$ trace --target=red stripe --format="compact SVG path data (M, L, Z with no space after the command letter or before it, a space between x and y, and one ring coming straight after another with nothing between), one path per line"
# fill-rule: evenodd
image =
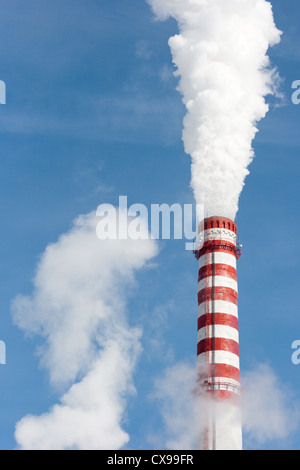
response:
M239 382L240 380L240 373L239 369L230 365L224 364L215 364L214 367L215 375L216 377L220 377L231 378Z
M235 249L235 245L234 243L227 240L217 239L213 240L206 240L203 245L202 250L203 248L205 249L209 247L214 248L221 248L226 245L226 247L234 247Z
M198 306L202 303L214 300L218 300L227 301L235 304L236 306L238 303L238 293L234 290L230 288L226 287L208 287L210 288L205 288L198 292Z
M213 252L218 252L227 254L231 254L236 257L236 247L233 245L222 244L222 246L209 246L203 247L197 252L198 254L198 259L199 259L203 256L209 254Z
M207 364L207 366L205 372L200 369L198 372L198 379L199 383L201 383L205 380L206 380L210 377L222 377L232 379L238 382L240 382L240 373L239 369L233 366L226 364Z
M236 234L237 232L237 227L235 223L235 222L228 218L224 217L213 216L208 218L204 219L204 222L201 222L199 226L199 232L201 232L204 230L210 230L214 228L218 228L225 229L232 231Z
M212 351L212 350L219 351L228 351L238 356L239 356L239 345L236 341L228 339L222 338L206 338L202 340L197 344L197 355L199 355L205 352Z
M210 264L202 267L199 271L199 273L198 282L205 278L213 276L213 274L217 276L223 276L228 277L232 279L237 280L237 273L236 269L228 265L224 264L216 264L214 265Z
M213 319L213 314L209 313L208 314L202 315L198 320L198 331L202 328L207 326L211 326L212 324L228 326L236 329L237 330L239 329L239 325L238 318L234 316L229 314L219 313L215 313L214 316L214 322Z
M206 240L201 248L201 250L214 249L222 249L227 252L228 248L231 252L231 250L236 248L235 244L226 240L218 239L214 240Z

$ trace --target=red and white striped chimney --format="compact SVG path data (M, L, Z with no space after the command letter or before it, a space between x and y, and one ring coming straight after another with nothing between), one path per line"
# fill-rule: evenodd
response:
M238 292L236 264L239 253L237 246L237 226L232 220L222 217L212 217L204 220L199 229L200 247L194 252L199 262L198 295L198 343L197 348L198 384L199 390L210 400L207 409L206 425L198 439L198 448L202 450L242 450L242 429L239 404L240 386L239 341L238 314Z

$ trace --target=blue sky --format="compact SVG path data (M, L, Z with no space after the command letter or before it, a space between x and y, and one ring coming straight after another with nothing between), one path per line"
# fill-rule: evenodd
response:
M7 104L0 107L1 166L0 177L0 211L2 224L0 250L0 337L7 345L7 364L0 367L0 449L16 448L14 433L16 423L28 413L40 415L58 401L60 394L50 386L47 371L40 367L36 349L43 341L38 337L27 338L12 321L11 302L19 294L30 295L38 261L48 244L56 242L59 236L69 230L75 217L94 210L102 203L118 204L119 195L127 195L129 203L193 203L190 187L190 159L184 152L181 138L184 109L172 68L168 38L178 31L173 19L163 23L154 21L152 12L145 1L47 0L41 2L34 0L0 0L2 21L0 31L0 77L7 85ZM273 0L275 22L284 33L281 44L270 50L270 57L283 79L281 89L285 96L279 107L273 107L259 126L260 131L254 142L255 157L241 197L237 221L244 254L239 260L240 321L241 372L250 370L262 363L267 363L283 386L290 390L285 408L300 408L300 366L292 365L292 341L300 339L299 290L299 208L300 144L299 129L300 107L291 103L292 81L300 79L299 25L300 5L296 0ZM137 288L130 294L127 307L129 323L143 327L143 348L134 373L134 383L137 393L128 400L123 426L132 438L125 448L144 449L165 446L164 426L160 407L151 396L156 378L180 361L192 362L196 352L197 264L191 253L184 251L184 241L161 242L154 268L137 272ZM300 427L295 424L289 436L264 442L246 441L249 448L299 449ZM159 347L153 347L152 337L158 338ZM162 437L160 443L155 442L154 436Z

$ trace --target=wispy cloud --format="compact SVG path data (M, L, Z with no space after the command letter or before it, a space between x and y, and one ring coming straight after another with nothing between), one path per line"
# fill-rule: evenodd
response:
M178 141L178 129L180 129L181 105L177 99L169 96L163 99L139 92L132 92L109 95L89 95L74 93L70 99L77 102L77 111L76 115L67 112L63 113L58 109L33 108L32 104L23 105L16 110L10 109L0 117L1 133L64 136L74 138L83 138L93 140L100 140L121 142L150 143L161 143L167 146Z

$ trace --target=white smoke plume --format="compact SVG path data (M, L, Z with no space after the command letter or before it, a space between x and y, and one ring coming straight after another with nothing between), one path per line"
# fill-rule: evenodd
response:
M165 370L163 375L155 380L155 390L151 397L159 403L163 424L161 433L158 437L162 444L162 447L173 450L191 450L195 448L196 438L196 421L195 417L196 407L195 398L193 394L196 382L196 365L183 362L181 362Z
M169 43L178 75L180 79L179 86L187 112L184 121L183 139L186 153L192 156L192 174L191 183L197 203L205 205L206 216L224 216L234 219L238 209L238 202L253 155L252 142L257 132L257 124L270 109L264 97L275 92L279 74L271 68L267 52L270 47L280 42L281 33L275 26L271 3L265 0L147 0L159 20L165 20L172 16L177 20L180 33L170 38Z
M50 411L40 416L26 416L16 424L15 437L19 448L26 450L94 450L122 448L129 440L129 434L123 429L127 398L134 392L133 373L141 348L141 329L129 325L126 313L127 300L135 285L135 273L157 254L157 244L151 240L98 240L96 233L97 217L92 213L78 217L69 232L61 236L57 242L48 246L37 265L32 296L19 296L13 301L12 310L14 322L28 334L43 337L43 345L39 352L42 365L48 370L51 382L54 386L64 390L62 398Z
M203 450L201 446L204 440L204 433L206 432L208 423L208 417L214 414L217 418L220 428L220 433L222 437L222 445L224 450L234 450L239 437L240 423L240 410L230 401L217 403L213 401L207 393L199 393L199 386L197 385L196 374L197 368L196 364L181 362L165 370L163 375L156 380L155 385L155 392L153 396L159 403L163 424L163 431L161 436L159 436L166 448L172 450ZM227 431L229 426L231 430L230 434ZM198 373L201 371L198 366Z
M268 364L258 364L255 370L247 371L243 376L243 381L242 406L244 429L246 437L246 444L249 443L252 447L263 445L271 441L283 442L289 438L299 427L300 419L300 404L295 394L285 382L284 384Z
M245 448L258 449L262 446L276 444L276 449L284 444L299 427L300 423L300 404L295 392L277 376L274 370L268 364L257 364L255 368L244 373L241 378L242 388L241 400L242 404L241 408L243 428L243 439ZM229 417L233 408L225 402L217 404L217 409L208 398L203 395L198 396L194 394L196 379L195 364L184 363L176 364L166 370L160 378L156 380L154 397L158 402L164 426L164 431L160 438L167 449L176 450L184 449L188 450L197 448L197 443L207 424L206 419L209 407L214 406L214 413L218 413L218 423L224 419L224 438L228 427L228 420L232 418L234 423L235 416ZM232 433L229 433L229 446L232 442ZM200 442L204 441L201 436Z

